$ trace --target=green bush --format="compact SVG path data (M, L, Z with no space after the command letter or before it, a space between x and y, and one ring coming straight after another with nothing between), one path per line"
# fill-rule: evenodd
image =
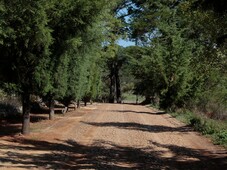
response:
M200 131L202 132L203 130L202 122L200 118L196 117L192 118L188 121L190 121L190 125L194 127L195 130Z
M215 134L215 140L216 138L215 142L216 144L220 144L225 146L226 148L227 146L227 130L221 130L221 131Z

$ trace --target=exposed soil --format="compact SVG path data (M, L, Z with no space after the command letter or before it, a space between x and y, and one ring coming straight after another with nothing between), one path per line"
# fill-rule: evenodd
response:
M142 106L125 104L94 104L76 111L72 111L63 116L59 116L53 121L46 120L47 115L42 115L40 119L31 123L31 127L32 131L31 135L25 137L17 134L19 125L10 123L11 124L2 123L0 130L7 128L4 132L0 131L0 169L98 169L198 169L227 169L227 151L221 147L213 145L209 139L202 136L170 116L159 111Z

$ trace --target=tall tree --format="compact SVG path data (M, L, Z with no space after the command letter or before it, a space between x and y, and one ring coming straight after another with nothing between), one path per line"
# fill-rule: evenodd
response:
M23 121L22 134L29 134L30 108L30 94L34 93L37 89L35 88L37 87L35 82L40 78L36 76L39 67L45 59L49 54L49 47L52 41L51 34L51 30L47 27L48 22L47 11L50 7L50 5L47 1L40 0L33 2L27 0L19 1L16 0L5 3L3 2L5 6L5 11L3 15L4 25L8 30L3 38L3 41L0 46L4 58L7 65L8 73L5 77L13 77L3 82L15 83L22 97L23 109Z
M131 26L131 32L132 38L137 38L139 46L144 46L149 49L150 53L148 56L144 57L148 62L150 64L140 63L146 67L149 72L144 73L144 77L139 80L145 83L148 79L150 83L155 79L159 81L159 86L153 86L161 98L161 106L165 108L184 105L189 99L198 97L198 94L203 94L205 89L214 85L215 84L210 82L218 82L216 81L207 81L213 77L214 73L221 75L226 74L223 68L223 63L226 63L226 59L225 50L223 51L225 45L226 23L223 17L226 16L226 10L222 7L227 4L223 1L217 3L211 0L198 1L194 0L190 1L144 1L140 3L137 3L133 9L133 16ZM223 84L215 83L218 87L223 87ZM147 89L150 87L145 87L143 88Z
M87 25L86 30L80 33L80 39L81 43L78 47L74 48L72 47L70 51L71 55L71 60L69 65L68 74L70 75L68 78L68 85L66 93L63 100L68 100L68 105L71 100L79 100L84 99L85 102L93 96L94 98L94 93L92 93L95 84L93 84L93 73L98 73L98 69L97 62L101 55L103 36L103 30L104 31L102 19L105 14L106 9L108 6L101 3L95 8L92 10L97 10L95 14L91 23ZM92 70L95 66L96 70Z
M120 11L124 8L124 1L120 0L119 1L113 2L111 7L108 12L109 12L108 16L107 14L104 20L106 28L106 36L108 37L104 42L104 56L106 64L106 69L108 70L109 86L109 101L110 103L114 103L116 97L117 102L121 104L121 91L120 87L119 70L121 63L120 59L119 61L118 59L120 54L120 48L117 44L117 42L120 38L124 37L125 31L125 24Z
M50 22L50 26L53 30L52 35L55 41L51 47L51 56L52 60L50 61L51 69L51 87L48 94L50 102L50 119L52 119L54 114L54 99L64 99L68 101L70 100L67 91L72 84L68 82L70 78L80 75L80 68L82 68L83 62L87 60L83 58L85 52L80 49L84 49L85 44L84 39L84 35L88 32L88 28L96 21L96 18L100 13L103 7L103 1L87 1L83 0L81 1L64 1L60 2L56 1L54 8L50 13L51 18ZM73 70L74 75L71 75L69 68ZM78 78L79 83L81 82L80 78ZM71 65L71 62L77 65ZM70 98L75 97L75 95L70 97ZM79 94L76 95L79 97Z

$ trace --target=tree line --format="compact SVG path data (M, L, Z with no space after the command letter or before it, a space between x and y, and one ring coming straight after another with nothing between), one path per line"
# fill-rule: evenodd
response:
M110 39L111 35L109 30L114 26L112 22L115 20L114 12L117 2L108 2L105 0L65 0L61 1L53 0L48 1L44 0L38 0L34 1L28 0L16 0L10 1L0 0L0 43L1 59L0 76L1 80L0 85L5 91L18 94L22 98L23 112L23 119L22 134L29 134L30 111L31 105L30 95L33 94L42 97L49 101L50 111L49 118L53 120L54 114L54 100L59 100L67 107L71 101L88 100L92 98L96 98L101 90L102 84L101 76L103 57L104 55L103 44L107 44Z
M122 97L122 88L133 90L135 94L145 96L145 103L152 103L164 109L191 108L197 108L205 112L215 112L226 113L227 99L227 79L226 72L227 64L226 55L227 21L225 20L227 3L223 0L217 2L213 0L142 0L118 0L111 2L104 0L64 0L60 1L54 0L47 1L43 0L16 0L10 1L0 0L0 49L1 53L0 62L0 88L10 93L15 93L22 97L23 113L23 119L22 134L29 134L30 110L31 103L30 96L34 94L48 101L50 110L49 118L54 119L54 100L61 101L67 108L71 101L75 101L95 99L121 103ZM123 48L116 44L119 38L127 38L135 42L136 46ZM133 87L122 87L123 77L129 78L127 80Z
M165 109L175 110L178 108L195 108L202 112L217 115L227 115L227 59L226 55L227 35L227 4L224 0L217 1L211 0L165 0L151 0L135 1L128 1L127 12L125 15L129 15L128 23L128 27L131 39L137 43L137 47L129 47L125 49L125 54L128 56L132 73L136 79L135 88L136 94L140 94L145 96L147 100L145 102L155 104Z

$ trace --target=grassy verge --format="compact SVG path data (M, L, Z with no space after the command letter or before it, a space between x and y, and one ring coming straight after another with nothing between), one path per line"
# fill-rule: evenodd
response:
M172 116L185 123L191 126L197 131L201 132L203 135L210 136L214 143L217 144L224 146L226 149L227 147L227 121L222 121L210 119L205 117L206 116L198 115L189 111L182 111L180 112L171 113Z

